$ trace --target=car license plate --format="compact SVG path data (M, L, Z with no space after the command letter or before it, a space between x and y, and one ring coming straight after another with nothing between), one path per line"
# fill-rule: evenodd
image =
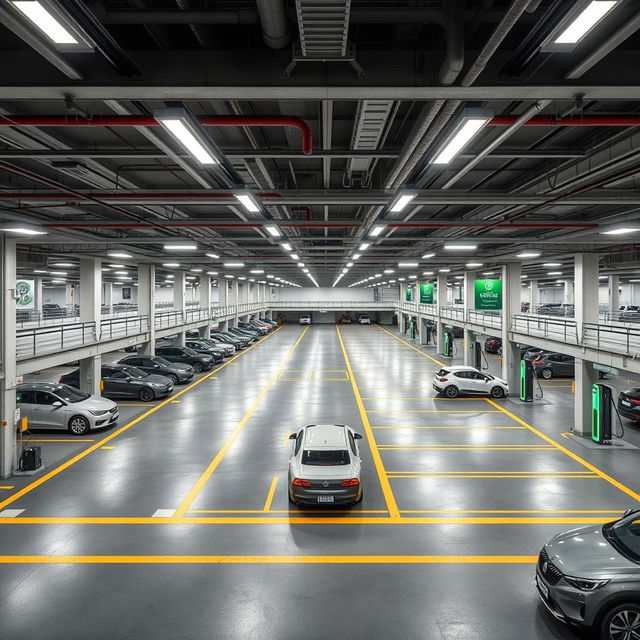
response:
M317 502L320 503L333 503L334 501L334 496L324 495L325 496L322 495L317 497Z
M548 588L542 581L539 577L540 576L536 576L536 578L537 584L541 592L546 599L550 598L549 597L549 592Z
M627 401L623 400L621 400L621 404L625 406L630 407L631 405L631 403Z

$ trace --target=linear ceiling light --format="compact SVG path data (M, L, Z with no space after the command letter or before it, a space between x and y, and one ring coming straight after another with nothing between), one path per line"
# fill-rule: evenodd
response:
M376 237L380 235L384 230L386 228L385 225L376 225L370 232L370 236L372 237Z
M34 226L26 225L19 223L0 223L0 232L13 233L19 235L31 236L40 235L46 235L48 232Z
M361 243L359 246L358 250L361 251L365 251L370 245L370 243Z
M261 207L253 194L246 190L241 191L234 191L233 195L243 206L246 210L252 213L256 213L261 211Z
M292 247L290 243L286 242L285 242L281 244L281 246L284 250L289 252L292 251Z
M612 228L608 230L599 232L602 235L622 235L626 234L640 231L640 228L636 227L620 227L616 228Z
M163 246L165 251L188 251L197 250L197 245L195 242L185 241L181 241L179 242L165 243Z
M447 137L444 142L431 159L430 164L442 165L447 164L463 150L464 148L494 116L493 110L485 109L465 109L453 130Z
M225 262L224 261L223 266L229 268L240 268L244 267L244 263L242 262Z
M293 259L297 261L299 260L299 255L295 253L291 253L290 256Z
M399 268L414 268L418 267L418 263L416 262L399 262L398 265Z
M220 153L199 124L186 109L180 108L176 109L165 109L154 112L154 118L161 125L176 139L178 143L202 165L216 165L220 163L219 159Z
M170 262L168 263L162 263L163 268L164 267L171 268L176 268L180 267L180 263Z
M469 262L464 265L468 268L473 268L482 267L484 263L476 262Z
M91 39L72 17L65 12L59 5L48 0L12 0L11 4L32 24L39 29L41 33L54 43L59 50L72 52L93 52L95 45Z
M570 50L614 8L619 0L598 0L586 1L576 2L573 9L568 12L565 18L543 45L543 51L552 48L564 50Z
M433 252L428 252L430 253L426 253L421 256L421 259L426 260L424 259L429 259L435 256L435 253Z
M219 259L220 257L218 254L214 253L205 253L206 256L211 258L214 259Z
M536 251L523 251L514 255L516 256L514 257L526 259L529 258L536 258L540 256L542 252Z
M459 251L457 250L464 251L468 251L477 249L477 244L467 243L449 243L444 245L444 250Z
M108 256L114 258L126 259L134 257L130 254L122 251L111 251L107 253Z
M395 213L401 212L417 195L417 192L413 191L402 191L395 197L390 206L390 212Z
M273 237L280 237L282 234L278 227L274 225L266 225L265 228L269 234Z

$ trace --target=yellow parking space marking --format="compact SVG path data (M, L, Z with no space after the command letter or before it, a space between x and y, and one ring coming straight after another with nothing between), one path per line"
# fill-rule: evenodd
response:
M404 429L435 430L445 429L448 430L480 430L487 429L510 430L525 430L525 427L519 426L372 426L371 429L387 429L400 430Z
M194 502L233 444L248 422L268 391L276 380L297 347L309 329L308 324L303 331L302 331L293 345L281 360L275 373L267 382L237 425L211 462L191 489L176 510L174 518L181 518Z
M269 512L271 508L272 503L275 493L278 481L278 477L277 476L272 479L265 503L263 508L263 512Z
M443 401L458 400L457 398L443 398L431 396L422 396L406 397L397 396L393 397L363 397L362 400L383 400L387 401L402 400L416 400ZM482 401L482 398L459 398L459 400L467 401Z
M621 510L402 510L401 513L415 513L419 514L426 513L472 513L485 514L490 513L499 514L550 514L554 513L563 514L567 513L576 514L620 514L625 513Z
M497 408L508 416L527 428L535 434L583 466L596 474L635 500L640 502L640 495L631 489L599 469L553 439L507 410L486 397L485 401Z
M552 451L556 448L548 445L514 445L512 446L500 445L414 445L379 445L379 450L490 450L494 451L503 450L507 451L526 450L545 450Z
M340 513L344 514L349 513L350 516L357 514L386 514L389 512L385 510L363 510L347 511L343 509L339 510L328 510L323 508L320 512L318 510L308 509L274 510L270 510L268 514L277 514L322 513ZM192 514L192 513L211 514L227 514L231 513L240 514L252 514L265 513L265 510L190 510L185 513Z
M376 325L376 328L384 332L389 335L396 340L420 354L422 356L441 366L445 366L443 362L439 361L418 349L412 345L408 343L402 339L394 335L394 334L380 326Z
M448 479L452 478L465 479L550 479L601 479L596 474L586 474L582 475L511 475L513 476L480 474L474 475L439 475L435 474L429 475L388 475L392 479Z
M119 403L120 408L121 407L153 407L160 406L152 403Z
M15 486L9 485L2 485L4 486L0 486L0 490L10 490L15 488Z
M288 431L285 435L284 440L283 438L282 446L287 446L289 442L290 438L292 432Z
M339 326L336 324L336 331L349 377L351 382L353 394L356 401L375 467L388 511L391 518L399 518L399 514L398 507L389 482L387 478L383 462L377 447L374 435L370 425L368 416L363 403L359 388L354 377L350 362L341 333Z
M568 475L590 473L583 470L575 471L557 471L546 469L547 470L527 471L529 470L502 471L488 470L482 469L475 471L464 470L428 471L413 470L405 471L390 471L387 473L396 475L411 474L427 474L435 473L440 475L444 475L449 473L454 474L466 474L485 473L497 475L516 474L541 473L549 474L560 473Z
M103 450L110 450L115 449L115 446L101 446L103 447L99 447Z
M536 564L538 556L475 556L433 555L429 556L387 555L321 556L315 555L257 555L253 556L191 555L174 556L166 555L117 555L91 556L69 555L0 555L0 564L305 564L471 564Z
M384 409L380 410L367 410L367 413L475 413L473 414L482 413L498 413L501 411L495 410L443 410L435 410L417 409L413 410L397 409Z
M95 439L70 438L47 438L39 439L29 438L28 442L53 443L86 442L95 442Z
M175 404L183 402L180 400L171 400L170 403Z
M233 359L240 357L258 345L264 340L276 334L282 328L280 327L244 351L234 356L229 360L175 393L172 398L168 398L144 412L126 424L116 430L98 442L92 445L37 479L0 503L0 510L25 495L98 449L101 444L112 440L170 403L171 399L176 399L211 377L216 373L230 364ZM148 403L144 406L149 407Z

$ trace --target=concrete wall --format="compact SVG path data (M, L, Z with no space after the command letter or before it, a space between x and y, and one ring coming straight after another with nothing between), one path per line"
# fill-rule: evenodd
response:
M332 288L324 287L320 288L314 287L284 287L282 288L272 288L273 294L272 299L276 300L297 301L343 301L347 300L356 301L374 301L374 292L373 288L356 288L340 287Z

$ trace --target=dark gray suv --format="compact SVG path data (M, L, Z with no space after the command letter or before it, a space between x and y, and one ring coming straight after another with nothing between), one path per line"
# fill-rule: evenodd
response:
M597 631L601 640L640 640L640 510L628 510L620 520L603 525L590 526L572 530L558 535L546 542L539 556L536 572L536 584L538 593L545 606L554 617L572 626L590 628Z

